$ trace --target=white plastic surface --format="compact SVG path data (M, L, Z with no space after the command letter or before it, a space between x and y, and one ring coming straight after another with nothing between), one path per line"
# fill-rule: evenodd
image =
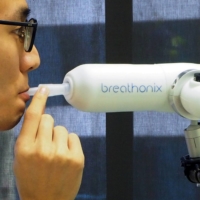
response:
M50 91L50 96L60 95L64 95L65 99L74 107L80 110L88 112L103 112L146 111L151 110L156 111L171 112L175 111L184 117L193 120L200 117L200 105L198 99L200 99L200 93L198 93L200 87L196 87L192 81L188 82L193 75L184 73L193 69L200 70L200 66L198 64L184 63L174 63L172 64L138 65L126 64L87 64L78 66L66 74L62 84L40 84L49 87ZM186 74L187 76L183 78L176 85L175 89L173 89L175 83L178 79L176 78L182 74ZM27 92L31 95L34 95L38 88L32 88Z
M40 86L44 86L48 87L50 91L49 96L52 96L65 95L69 93L70 88L69 84L65 83L66 84L40 84L38 87L30 88L28 92L27 93L31 96L33 96L36 92Z
M186 111L192 115L196 117L196 119L200 119L200 82L198 82L194 81L194 77L193 77L187 82L186 82L182 89L180 99L181 97L181 102Z
M64 79L64 83L68 82L70 86L70 90L69 94L65 95L66 100L73 106L79 110L91 112L112 112L135 111L145 111L149 110L169 112L174 112L169 102L169 92L176 77L183 71L188 70L186 69L200 68L198 64L180 63L176 63L172 64L144 65L118 64L87 64L79 66L67 73Z

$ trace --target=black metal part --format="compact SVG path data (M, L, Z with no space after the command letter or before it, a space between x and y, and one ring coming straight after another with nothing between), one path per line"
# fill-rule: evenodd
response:
M181 166L184 167L184 173L186 177L187 177L190 182L195 183L200 183L200 158L192 158L188 155L187 155L181 158Z
M195 73L194 75L195 81L200 82L200 73Z

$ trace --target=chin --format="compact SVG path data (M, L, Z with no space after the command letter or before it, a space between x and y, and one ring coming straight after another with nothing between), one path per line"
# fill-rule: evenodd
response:
M4 131L9 130L13 128L19 123L21 119L24 114L26 106L26 103L22 100L19 98L17 98L17 102L15 99L14 103L12 100L11 104L9 101L9 106L5 107L3 108L1 113L0 114L0 131ZM11 105L16 105L14 106L10 106ZM1 107L0 110L1 112Z
M20 122L21 118L22 117L18 118L17 120L10 122L12 121L8 122L7 122L2 125L0 123L0 131L7 131L13 128Z
M20 121L23 115L20 116L15 118L16 119L11 119L1 122L0 123L0 131L6 131L11 129L15 127Z

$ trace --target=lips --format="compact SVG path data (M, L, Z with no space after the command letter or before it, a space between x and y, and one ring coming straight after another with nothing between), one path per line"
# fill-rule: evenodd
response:
M30 99L30 95L26 92L30 89L29 88L25 90L24 91L19 93L19 97L26 102L27 101Z
M27 92L29 89L29 87L24 88L26 89L20 91L19 94Z

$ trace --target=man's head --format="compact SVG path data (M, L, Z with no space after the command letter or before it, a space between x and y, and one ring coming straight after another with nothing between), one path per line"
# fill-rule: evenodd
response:
M28 72L37 68L40 63L40 59L37 51L34 45L31 52L26 52L24 49L24 40L23 42L21 36L19 33L21 27L19 26L4 25L0 24L0 130L7 130L12 128L18 123L22 116L24 112L25 108L25 104L29 97L25 92L29 89L28 80ZM25 22L30 11L27 4L25 0L0 0L0 20L12 21L21 22Z

